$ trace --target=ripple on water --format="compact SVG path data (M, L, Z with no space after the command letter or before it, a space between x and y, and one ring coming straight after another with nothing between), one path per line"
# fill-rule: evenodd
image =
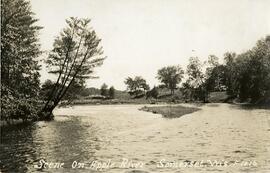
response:
M150 173L148 171L140 170L133 170L129 171L124 172L126 173Z
M256 110L241 110L235 106L231 107L225 104L218 104L218 106L202 106L203 111L192 114L176 119L166 120L148 113L136 110L141 106L93 106L75 107L70 110L65 108L67 114L56 116L55 121L49 122L38 122L32 125L23 127L17 127L10 130L3 129L1 136L1 164L5 165L3 172L36 172L33 169L33 164L38 163L40 159L44 159L48 161L60 161L70 163L75 160L108 160L106 159L118 160L122 158L135 158L147 164L142 170L136 169L124 170L117 167L111 169L115 172L142 173L149 172L173 172L169 168L161 170L156 168L156 164L163 158L169 161L179 160L179 156L184 161L191 162L195 160L210 159L219 159L236 160L251 159L262 161L268 159L270 150L266 150L267 146L270 142L268 121L264 121L257 115ZM255 171L263 171L269 167L269 165L264 165L265 167L250 168L246 168L246 172ZM210 172L219 172L219 170L209 169ZM259 112L262 114L269 115L269 112ZM185 172L190 170L182 169L179 172ZM242 171L238 168L235 168L235 172ZM207 171L202 169L197 171L202 172ZM61 172L70 172L66 169ZM74 112L74 116L68 115ZM225 168L222 170L231 172Z

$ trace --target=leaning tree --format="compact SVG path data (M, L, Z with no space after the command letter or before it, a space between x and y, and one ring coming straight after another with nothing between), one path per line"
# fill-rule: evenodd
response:
M75 85L77 86L84 85L86 79L93 78L92 74L95 67L102 65L105 58L103 55L102 46L101 48L100 43L101 39L98 38L95 31L89 26L90 20L88 19L82 19L71 17L70 19L66 20L67 26L54 41L53 48L48 57L46 61L50 73L54 74L58 76L53 88L50 93L46 103L42 111L44 113L46 118L52 118L52 111L59 103L63 98L70 88L71 88Z

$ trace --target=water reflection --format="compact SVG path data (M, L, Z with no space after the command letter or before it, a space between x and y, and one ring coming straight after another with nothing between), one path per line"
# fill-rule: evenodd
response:
M35 144L32 134L35 129L36 129L35 125L16 125L6 128L2 128L1 131L1 170L4 172L26 172L28 169L28 165L32 163L37 160L38 156L37 150L36 150L38 147L36 142Z
M81 117L67 117L63 116L52 122L39 122L32 125L24 126L14 126L11 128L2 128L1 143L1 170L5 172L24 172L37 170L33 165L40 165L40 160L43 160L47 162L65 162L63 172L70 169L73 161L90 161L95 159L95 152L100 149L100 142L96 134L97 129L89 122L85 122L81 120Z

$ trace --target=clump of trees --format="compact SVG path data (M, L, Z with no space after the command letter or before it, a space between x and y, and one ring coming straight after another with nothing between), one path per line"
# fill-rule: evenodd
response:
M185 100L200 100L207 103L208 99L209 93L215 91L222 91L223 86L221 82L222 75L219 63L219 59L215 55L211 55L208 57L208 61L204 62L201 62L198 57L190 57L189 62L186 69L187 79L183 84L181 89Z
M270 98L270 36L267 37L258 41L256 45L252 49L245 52L241 54L237 55L234 53L229 53L225 54L225 72L227 92L232 96L236 97L240 99L240 101L249 101L253 103L259 102Z
M126 86L127 84L127 90L130 95L134 98L136 98L143 97L150 88L148 84L147 85L146 80L139 76L135 76L137 77L134 77L134 79L130 77L128 77L125 81Z
M100 40L93 29L89 26L90 20L88 19L71 18L67 20L67 26L54 41L53 48L46 60L47 65L50 73L55 74L58 79L54 82L48 80L40 87L39 75L40 66L38 57L42 54L38 40L39 30L43 28L35 24L37 20L32 13L30 3L24 0L2 0L1 3L1 120L5 120L8 122L12 119L21 119L24 121L30 121L44 119L53 119L52 112L62 99L69 100L76 97L76 92L85 86L85 79L93 78L92 74L95 67L100 66L105 58L102 56L103 52L100 44Z
M210 93L215 92L225 91L229 97L228 99L237 99L242 102L246 101L251 103L270 102L270 36L260 39L252 49L238 55L232 52L228 52L224 54L224 64L219 63L219 58L214 55L209 55L208 60L202 63L198 57L190 57L185 73L180 66L170 66L159 69L157 77L161 83L160 88L164 87L170 90L172 96L185 76L185 79L180 88L184 100L189 101L199 101L208 102ZM128 86L129 91L137 91L133 79L129 78L125 82ZM152 97L158 95L158 89L155 87L146 93L146 98Z
M187 72L188 78L186 82L182 84L182 91L185 99L196 100L201 100L207 103L208 99L209 93L215 91L226 91L230 99L237 98L240 102L248 101L246 102L256 103L263 102L270 98L270 36L268 36L263 39L259 40L255 46L251 49L243 53L238 55L232 52L228 52L224 54L224 64L220 64L217 57L213 55L209 56L208 63L201 63L197 57L192 57L187 68ZM205 72L203 72L202 66L207 64Z
M106 85L105 83L101 86L100 91L100 93L101 95L106 97L107 98L114 99L115 97L115 90L113 86L111 86L108 90L108 85Z
M37 112L39 111L40 105L38 97L39 93L39 87L40 83L39 79L40 75L39 73L40 67L38 58L41 53L38 38L39 30L43 28L36 24L37 20L33 14L30 7L30 3L24 0L2 0L1 3L1 119L9 121L11 119L21 119L26 122L29 119L37 119Z
M158 89L155 85L152 89L146 92L146 99L151 98L157 99L159 94L159 93Z
M181 81L183 77L184 72L180 66L166 66L168 67L164 67L159 70L158 71L157 77L160 82L167 88L170 89L172 96L174 93L175 89L177 89L177 86Z
M104 85L103 83L100 89L100 93L101 95L106 97L107 95L108 97L108 84L107 86L104 82Z

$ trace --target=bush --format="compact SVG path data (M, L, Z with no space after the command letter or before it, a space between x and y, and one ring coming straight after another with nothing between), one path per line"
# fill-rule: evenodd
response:
M153 87L150 91L147 91L146 96L147 100L149 98L152 98L157 99L159 94L158 89L157 87Z
M3 120L9 122L13 119L18 120L20 119L24 121L31 121L36 120L40 117L38 117L38 112L41 108L41 106L42 104L35 99L34 98L28 99L15 98L11 95L3 95L1 98L1 120Z

